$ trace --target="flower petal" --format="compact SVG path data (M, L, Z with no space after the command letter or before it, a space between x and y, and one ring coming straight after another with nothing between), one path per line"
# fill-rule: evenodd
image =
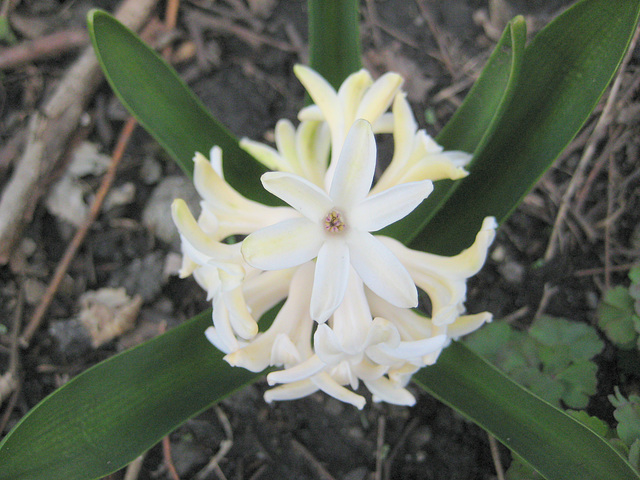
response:
M417 288L408 272L391 251L369 233L354 231L349 234L348 238L350 261L352 265L365 284L376 294L393 305L403 308L414 308L418 303Z
M349 273L349 250L345 242L339 239L328 239L320 248L317 259L310 305L311 317L319 323L325 323L342 302L346 291Z
M329 156L331 147L331 140L329 131L326 123L314 121L307 121L300 124L296 133L296 138L297 154L301 165L302 176L317 185L322 187L324 184L324 178L328 165Z
M345 128L348 128L356 119L357 112L362 99L366 91L373 83L373 79L367 70L363 69L350 75L343 82L338 91L338 95L343 111L343 117L345 120Z
M237 253L232 246L211 240L202 230L191 213L185 201L181 199L177 199L173 201L171 211L173 220L181 235L200 253L212 258L217 262L228 262L237 260Z
M340 362L345 356L342 350L336 333L325 323L320 325L319 325L314 335L314 349L318 357L327 365L334 365Z
M290 166L285 158L276 150L271 147L260 142L254 141L247 138L242 138L239 143L241 148L253 156L257 160L270 170L287 171L291 171Z
M317 256L323 241L323 231L319 226L304 218L298 218L283 221L259 230L246 237L242 243L241 252L246 262L255 268L266 270L275 270L293 267L306 262Z
M341 350L348 354L353 355L363 352L365 347L372 320L362 281L353 269L351 269L346 292L344 299L333 315L332 323L333 329L338 339Z
M402 77L396 73L390 72L385 74L375 81L373 85L367 91L362 99L360 106L356 114L356 118L362 118L372 123L384 113L388 109L401 86L403 82Z
M261 177L264 188L270 192L283 200L307 218L313 222L320 222L329 211L335 206L332 199L320 188L304 178L293 174L281 172L267 172Z
M310 68L299 64L294 66L294 73L298 79L303 85L316 105L320 108L326 121L331 125L340 125L343 121L342 107L337 94L333 87L321 76Z
M311 378L311 381L320 389L329 395L343 402L352 404L361 411L366 403L364 397L360 396L338 384L328 373L322 372Z
M342 148L330 188L330 195L336 206L347 209L363 200L369 192L375 171L376 161L376 145L374 135L370 123L365 120L356 120L349 132Z
M433 183L427 179L423 181L414 182L397 185L367 198L361 203L355 206L350 213L351 224L357 229L370 232L379 230L403 218L416 208L433 190Z
M410 406L414 405L416 401L414 396L406 389L398 386L387 378L385 377L380 377L379 379L372 381L366 381L364 382L367 387L372 393L374 402L380 402L382 401L393 404Z
M447 335L454 339L458 339L458 338L474 331L485 323L491 322L493 317L491 313L487 312L483 312L477 314L460 316L451 324L447 326Z
M293 400L305 397L319 390L319 388L309 380L308 379L297 382L283 385L267 390L264 394L264 398L267 403L272 403L274 400L277 401Z
M326 367L326 365L317 355L313 355L305 361L287 369L269 373L267 376L267 381L270 386L280 383L290 383L309 378L317 373Z

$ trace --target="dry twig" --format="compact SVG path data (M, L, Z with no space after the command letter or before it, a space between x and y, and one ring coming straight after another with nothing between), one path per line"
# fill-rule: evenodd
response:
M318 477L324 480L336 480L313 455L305 446L293 438L291 441L292 448L307 461Z
M165 436L162 441L163 453L164 463L168 470L172 479L175 480L180 480L179 476L175 467L172 460L171 453L170 439L169 436Z
M86 45L89 41L89 37L86 31L77 29L78 30L67 30L51 34L4 49L0 53L0 70L8 69L12 69L37 60L54 57L61 54Z
M499 453L498 444L496 440L492 435L487 433L489 441L491 454L494 465L496 470L496 474L497 480L505 480L504 471L500 457Z
M233 432L228 418L222 409L217 404L214 408L216 413L225 433L226 438L220 442L220 446L218 451L211 459L205 467L196 474L195 479L198 480L205 480L212 471L215 471L219 478L223 479L226 477L219 466L220 461L224 458L233 445Z
M7 264L15 242L20 238L23 228L30 220L37 201L42 193L38 187L55 169L80 121L85 108L99 84L101 77L99 65L92 48L88 47L62 79L55 92L42 108L32 115L29 123L26 146L9 182L6 186L0 199L0 264ZM158 0L126 0L119 9L116 16L122 23L135 30L139 28Z
M62 259L59 263L52 279L41 301L20 338L20 342L23 347L27 347L33 335L39 326L52 301L54 296L76 253L99 213L105 198L115 178L115 174L130 138L137 123L134 118L130 117L123 127L108 169L103 178L101 185L91 206L90 212L81 227L77 230Z

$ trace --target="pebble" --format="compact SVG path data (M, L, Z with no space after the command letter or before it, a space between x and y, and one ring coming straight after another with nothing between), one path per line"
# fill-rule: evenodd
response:
M200 210L199 204L200 198L190 180L183 176L169 176L162 180L154 189L148 202L143 211L142 218L143 224L153 232L157 238L179 250L180 241L178 232L172 220L171 213L171 205L175 198L181 198L185 200L196 219Z

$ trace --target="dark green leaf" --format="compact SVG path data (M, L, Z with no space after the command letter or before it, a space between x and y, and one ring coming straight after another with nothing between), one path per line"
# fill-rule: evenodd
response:
M110 15L101 11L93 10L88 15L89 30L96 54L109 83L124 105L165 149L188 175L193 175L193 155L198 151L208 157L211 148L217 144L223 151L223 162L226 180L236 189L249 198L273 205L277 199L264 190L260 182L260 175L267 170L250 155L239 147L237 139L220 123L216 120L167 63L134 34Z
M37 405L0 444L0 480L86 480L102 477L124 466L153 445L184 421L235 391L258 379L262 375L231 367L221 359L223 355L206 340L203 332L211 323L211 312L206 312L152 340L103 362L75 378Z
M338 89L348 75L360 69L361 65L361 53L359 29L359 0L309 0L308 5L310 67L322 75L334 88Z
M629 294L627 289L621 285L606 292L604 297L598 307L598 325L610 340L621 348L626 349L630 349L634 347L638 334L635 328L634 317L637 318L634 306L634 300Z
M458 253L472 243L484 217L495 216L499 222L503 222L584 124L610 81L622 59L637 24L639 0L583 0L564 12L540 32L525 50L521 70L507 107L492 130L492 135L479 145L468 177L460 180L445 205L436 212L427 225L410 245L420 250L449 255ZM450 148L467 145L464 137L452 134L446 136Z
M436 140L447 149L475 152L490 138L511 99L520 71L526 40L526 25L522 17L516 17L507 26L501 38L476 82L460 107L439 135ZM406 243L412 241L440 207L444 204L458 182L442 180L435 183L435 189L421 205L408 216L384 229L381 233L398 239Z

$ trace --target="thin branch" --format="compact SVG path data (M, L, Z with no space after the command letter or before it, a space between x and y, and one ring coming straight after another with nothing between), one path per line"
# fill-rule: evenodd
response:
M500 458L497 440L491 434L487 433L488 438L490 447L491 454L494 464L496 470L496 474L497 480L505 480L504 471Z
M115 178L115 173L137 123L134 118L130 117L123 127L108 169L103 178L100 187L92 204L87 217L74 236L67 248L41 301L20 338L20 342L23 347L27 347L33 335L38 328L52 301L75 255L99 213L105 198Z
M73 30L67 30L40 37L31 41L23 42L12 47L5 48L0 51L0 70L11 69L18 67L37 60L55 57L74 49L87 45L89 41L89 37L86 30L75 29Z

